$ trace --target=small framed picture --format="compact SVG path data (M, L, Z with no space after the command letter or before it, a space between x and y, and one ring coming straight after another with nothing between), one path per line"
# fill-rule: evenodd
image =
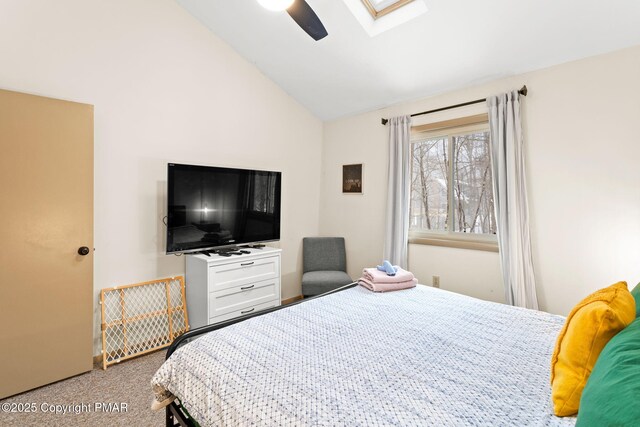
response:
M362 180L363 176L363 164L351 164L349 165L343 165L342 190L343 194L363 194L363 184Z

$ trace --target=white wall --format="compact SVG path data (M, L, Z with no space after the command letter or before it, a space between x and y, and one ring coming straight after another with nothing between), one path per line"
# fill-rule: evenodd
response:
M640 120L640 46L565 64L438 96L326 123L324 127L323 176L320 232L324 235L340 235L346 237L349 273L357 278L362 268L380 262L382 254L387 171L386 155L388 129L380 124L380 118L413 113L480 98L528 85L529 94L524 101L524 129L534 260L538 286L538 296L543 310L566 315L574 304L590 292L619 280L628 280L631 286L640 280L640 143L638 127ZM504 301L498 254L470 250L409 245L409 266L423 283L430 284L432 275L440 275L442 288L496 301ZM341 164L364 162L363 196L342 195L340 189ZM419 118L420 123L476 113L479 106Z
M161 219L165 214L166 162L175 162L269 169L283 171L282 249L283 299L300 295L301 237L318 234L322 123L171 0L60 0L56 1L2 0L0 18L0 88L8 89L91 104L95 106L95 311L95 337L99 337L98 295L101 288L183 274L184 258L163 255L165 232ZM95 354L101 349L96 338Z

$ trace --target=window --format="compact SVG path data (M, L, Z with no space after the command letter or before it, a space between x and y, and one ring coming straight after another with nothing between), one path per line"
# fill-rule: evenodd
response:
M341 0L371 38L405 24L427 13L428 9L427 5L424 1L390 0Z
M479 124L442 128L432 125L426 125L431 130L423 131L415 127L411 145L411 189L410 212L410 238L413 243L422 243L497 251L496 234L497 229L495 216L489 146L490 142L488 124L484 122ZM467 123L471 120L461 119L457 122Z
M415 0L362 0L365 6L374 19L378 19L380 17L392 12L405 5Z

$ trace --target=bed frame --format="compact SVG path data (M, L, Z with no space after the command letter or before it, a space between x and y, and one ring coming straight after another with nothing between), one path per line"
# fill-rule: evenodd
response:
M357 286L357 282L354 282L336 289L316 296L310 297L288 304L266 309L229 320L191 330L176 338L169 347L166 354L165 360L169 358L177 349L183 345L188 343L201 335L253 318L309 301L318 298L345 290ZM176 426L187 427L197 427L198 425L194 419L189 416L187 412L178 399L176 399L166 407L166 427L172 427Z

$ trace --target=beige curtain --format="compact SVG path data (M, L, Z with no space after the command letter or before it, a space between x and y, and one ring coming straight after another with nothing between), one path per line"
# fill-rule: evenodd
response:
M535 280L531 251L526 182L524 144L522 135L520 109L520 96L517 90L488 98L489 118L491 141L491 160L493 180L494 200L497 222L497 232L505 290L505 301L512 305L534 309L538 309Z
M389 119L389 145L388 168L388 190L384 249L383 256L385 260L389 260L392 264L407 268L409 216L410 181L410 150L411 116L402 116Z

